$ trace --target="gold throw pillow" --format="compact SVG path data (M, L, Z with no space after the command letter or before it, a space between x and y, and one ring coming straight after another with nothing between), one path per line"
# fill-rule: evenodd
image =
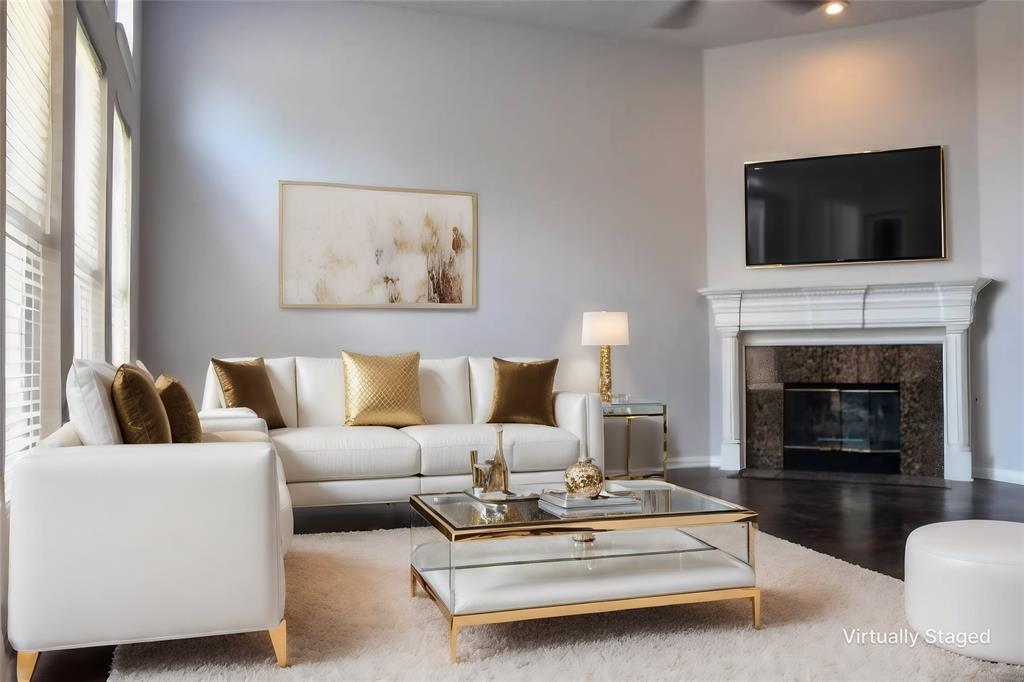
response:
M171 433L169 420L157 390L150 376L144 371L133 365L123 364L116 370L112 384L111 393L124 444L158 444L171 443Z
M517 423L555 426L553 388L558 359L535 362L513 362L493 357L495 379L491 412L487 423Z
M223 394L226 407L246 407L255 411L257 416L265 420L269 429L283 428L285 424L275 397L266 369L264 359L260 357L253 360L233 362L211 359Z
M167 414L171 432L171 439L173 443L196 443L202 441L202 429L200 420L193 401L182 383L176 378L161 374L155 382L155 386Z
M419 363L420 357L418 352L389 356L378 356L344 352L342 356L345 385L345 426L383 426L402 427L426 423L421 411L419 383Z

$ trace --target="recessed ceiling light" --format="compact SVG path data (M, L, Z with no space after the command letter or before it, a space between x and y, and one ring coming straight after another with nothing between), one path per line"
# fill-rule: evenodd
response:
M826 14L831 15L836 15L840 14L848 7L848 3L844 0L834 0L824 4L823 8Z

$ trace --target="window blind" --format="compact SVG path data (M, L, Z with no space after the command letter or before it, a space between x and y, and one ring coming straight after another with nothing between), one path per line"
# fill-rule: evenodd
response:
M131 350L130 343L131 218L132 169L131 160L131 140L119 112L115 108L114 117L112 149L111 232L111 348L112 362L116 365L129 362Z
M8 455L35 445L43 429L53 428L60 412L59 365L55 342L59 335L59 240L56 227L54 187L59 144L55 114L58 110L53 84L59 74L59 4L36 0L8 0L3 6L6 13L6 67L5 130L6 143L4 248L5 252L4 380L5 388L5 450Z
M42 303L43 269L41 246L30 238L18 239L10 228L5 235L5 297L5 452L9 454L23 450L35 444L40 439L42 415Z
M105 358L105 126L105 100L100 63L83 28L79 23L77 30L76 54L74 196L74 291L75 357L100 360Z

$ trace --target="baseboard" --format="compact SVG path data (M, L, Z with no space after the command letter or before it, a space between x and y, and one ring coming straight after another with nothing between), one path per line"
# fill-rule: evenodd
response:
M668 464L668 469L699 468L705 468L718 465L712 461L715 459L706 455L690 455L688 456L682 456L669 459Z
M705 455L691 455L671 458L668 461L668 469L703 468L717 468L719 465L719 458ZM645 475L649 474L660 473L661 469L658 467L649 467L634 467L630 470L634 474L640 474ZM616 468L606 470L606 475L611 476L625 474L624 468Z
M631 475L640 475L661 474L662 470L660 467L631 467ZM607 469L605 472L606 477L621 476L625 474L625 468L616 468L614 469Z
M974 467L973 472L973 477L984 479L1016 484L1020 485L1024 485L1024 472L1020 471L1007 469L986 467Z

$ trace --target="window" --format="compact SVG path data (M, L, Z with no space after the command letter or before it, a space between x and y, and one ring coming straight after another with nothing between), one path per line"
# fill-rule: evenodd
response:
M5 450L8 455L26 449L37 442L42 431L54 428L60 420L59 337L59 222L56 212L59 165L59 128L55 117L59 111L54 84L59 82L60 3L31 0L10 0L4 4L6 15L6 75L5 130L6 138L4 251L5 255L4 383L5 387Z
M99 61L80 23L77 29L75 70L74 242L74 357L101 360L105 357L105 200L106 195L105 168L105 96Z
M130 358L130 321L131 241L131 192L132 188L131 139L119 112L115 108L114 117L112 150L111 229L111 350L112 362L116 365L128 362Z
M133 52L134 48L133 44L134 34L134 0L116 0L115 9L115 22L122 25L126 36L129 52Z

